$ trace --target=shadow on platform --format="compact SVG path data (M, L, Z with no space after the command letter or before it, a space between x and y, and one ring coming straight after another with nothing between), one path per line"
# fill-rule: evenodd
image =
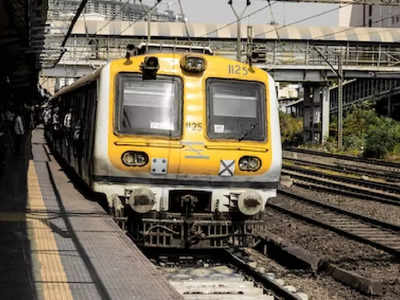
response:
M34 285L34 265L32 261L30 249L32 248L27 220L25 215L28 199L27 177L28 171L29 161L32 157L30 140L31 134L25 140L24 154L18 156L14 153L6 152L6 164L0 170L0 283L1 299L38 299L39 295Z

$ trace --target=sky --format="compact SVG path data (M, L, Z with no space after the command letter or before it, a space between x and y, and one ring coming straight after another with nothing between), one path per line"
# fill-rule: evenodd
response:
M252 0L250 6L245 10L244 16L266 6L268 7L249 17L242 20L243 24L268 24L273 21L283 25L298 21L308 17L312 17L311 19L298 23L298 25L313 26L337 26L338 22L338 4L293 3L289 2L284 3L271 1L271 7L267 6L268 2L264 0ZM190 23L198 23L225 24L231 22L236 19L227 0L181 0L183 6L184 12ZM178 0L164 0L160 3L161 9L169 8L175 11L179 11ZM246 0L233 0L233 5L239 15L246 6ZM311 16L330 10L334 10L332 12L316 17ZM143 3L153 4L156 0L147 0Z

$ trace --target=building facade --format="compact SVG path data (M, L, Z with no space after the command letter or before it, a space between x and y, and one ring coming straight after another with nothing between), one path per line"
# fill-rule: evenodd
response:
M348 27L400 27L400 7L389 6L367 5L348 5L339 9L339 26Z
M132 21L138 19L143 19L147 11L150 7L141 3L140 1L134 0L88 0L83 13L91 15L96 14L101 15L106 20L113 20ZM81 2L81 0L49 0L49 17L53 19L61 20L75 14L77 8ZM162 10L155 9L152 13L151 20L155 22L183 22L184 20L183 16L174 12L174 11L168 9Z

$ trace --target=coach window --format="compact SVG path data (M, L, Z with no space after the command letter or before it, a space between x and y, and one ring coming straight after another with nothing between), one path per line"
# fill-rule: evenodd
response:
M181 126L182 114L182 83L180 79L176 77L158 75L156 80L143 80L141 74L130 75L126 74L118 74L117 116L116 125L118 133L127 134L147 134L174 137L180 137L182 130Z
M241 81L217 79L207 79L207 130L208 136L213 139L231 139L240 141L247 140L264 141L266 138L266 105L265 88L264 84L256 82Z

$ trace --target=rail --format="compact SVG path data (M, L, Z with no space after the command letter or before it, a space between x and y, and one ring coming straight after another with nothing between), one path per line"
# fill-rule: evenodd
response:
M285 207L284 199L280 199L279 204L268 202L267 206L296 218L301 219L313 224L327 229L352 239L366 244L382 250L393 255L400 256L400 226L383 222L366 216L361 215L329 205L285 191L279 189L278 193L296 201L296 205L302 204L306 206L312 206L311 210L307 208L301 213L298 206L294 209Z

